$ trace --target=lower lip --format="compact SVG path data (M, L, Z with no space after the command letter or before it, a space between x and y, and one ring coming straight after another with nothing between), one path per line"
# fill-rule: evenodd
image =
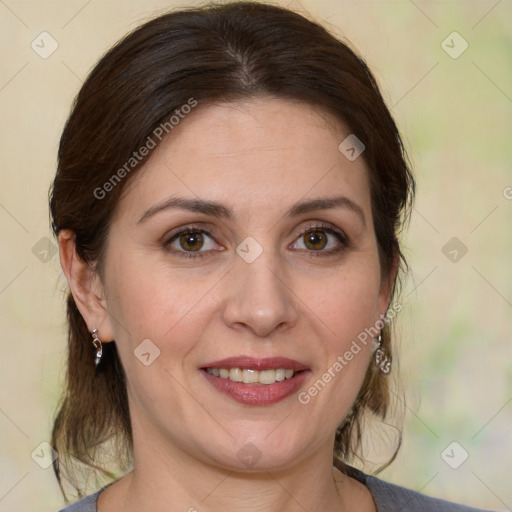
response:
M205 370L201 370L209 382L219 391L227 395L236 401L248 405L269 405L280 401L297 392L310 372L309 370L302 371L292 378L266 385L254 385L231 381L230 379L218 377L210 374Z

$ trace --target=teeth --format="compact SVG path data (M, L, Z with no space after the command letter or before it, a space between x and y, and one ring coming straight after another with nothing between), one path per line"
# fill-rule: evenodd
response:
M276 371L274 370L265 370L259 372L258 382L261 384L272 384L277 381L276 376Z
M242 382L246 384L261 384L266 385L285 380L293 377L295 373L293 369L276 369L262 370L260 371L251 369L229 368L231 369L221 368L207 368L207 372L212 375L222 378L231 380L235 382Z
M243 382L247 384L250 383L258 383L259 381L259 374L260 372L256 370L247 369L243 369Z
M242 371L238 368L233 368L229 370L229 379L236 382L242 382L243 378Z

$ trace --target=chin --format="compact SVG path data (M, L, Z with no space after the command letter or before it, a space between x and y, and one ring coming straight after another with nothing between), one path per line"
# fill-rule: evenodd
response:
M308 447L308 452L315 448L312 442L307 442L303 439L294 441L288 433L285 438L282 434L276 435L272 434L272 429L261 429L261 435L256 435L247 436L239 435L236 441L231 438L229 446L219 447L217 452L211 453L211 445L207 455L219 465L231 471L250 472L285 470L292 467L307 456L304 446Z

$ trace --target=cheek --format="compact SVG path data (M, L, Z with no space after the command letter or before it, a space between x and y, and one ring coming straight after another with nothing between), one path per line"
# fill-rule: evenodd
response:
M155 339L159 332L158 319L165 303L162 299L162 288L155 286L156 275L147 272L137 261L120 253L119 258L112 254L106 274L108 278L106 285L108 311L115 334L116 345L121 354L131 352L145 339Z
M143 340L149 339L157 345L163 354L167 346L172 346L173 360L178 362L190 348L190 340L196 338L204 315L204 309L211 303L209 292L218 280L219 276L202 274L195 276L190 272L181 274L155 262L151 263L151 258L136 253L131 255L117 258L108 271L109 279L107 285L109 313L116 336L116 342L124 362L130 364L130 356Z
M205 308L211 303L207 292L213 285L208 278L192 278L189 274L186 279L175 272L171 274L168 269L149 263L150 259L133 256L117 260L110 270L108 288L110 292L108 296L109 312L114 328L116 344L127 378L129 396L138 409L150 412L151 416L158 417L158 411L167 410L171 403L173 411L180 411L169 423L180 417L190 405L187 393L183 393L181 378L183 370L187 364L189 352L193 349L206 325ZM178 419L174 427L179 428Z
M314 369L315 377L307 388L299 394L298 401L305 406L305 414L313 414L313 411L329 411L329 419L323 428L330 429L335 428L351 407L363 382L371 356L371 344L373 335L369 329L375 324L377 311L378 275L370 270L358 276L351 273L351 277L327 280L323 291L310 296L307 306L314 313L310 315L310 321L321 343L316 352L323 352L318 366Z
M375 323L378 317L378 298L380 273L374 265L354 265L339 272L324 280L321 288L311 288L304 312L310 310L310 321L317 336L322 341L316 350L323 353L315 370L315 379L299 398L301 403L310 405L317 410L329 409L333 411L333 421L341 421L355 399L366 373L371 356L371 344L373 335L370 329ZM300 293L305 296L304 288ZM317 290L311 294L311 289Z
M304 301L311 310L318 318L318 322L324 323L328 333L330 333L329 339L334 338L336 345L340 348L367 328L373 325L378 318L379 274L373 266L365 266L356 270L352 269L333 274L321 280L321 286L303 288L297 295L307 298Z

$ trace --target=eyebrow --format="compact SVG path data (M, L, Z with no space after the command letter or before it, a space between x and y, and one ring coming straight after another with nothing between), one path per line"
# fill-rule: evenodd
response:
M232 210L228 207L214 201L209 201L201 199L192 199L180 197L170 197L155 205L146 210L137 223L139 224L159 213L170 209L177 208L183 209L191 212L200 213L211 216L232 221L235 217ZM284 217L291 217L314 211L332 209L337 207L341 207L353 212L359 217L364 227L366 227L366 222L363 210L357 203L345 196L335 196L333 197L313 199L299 202L295 204L285 213Z

